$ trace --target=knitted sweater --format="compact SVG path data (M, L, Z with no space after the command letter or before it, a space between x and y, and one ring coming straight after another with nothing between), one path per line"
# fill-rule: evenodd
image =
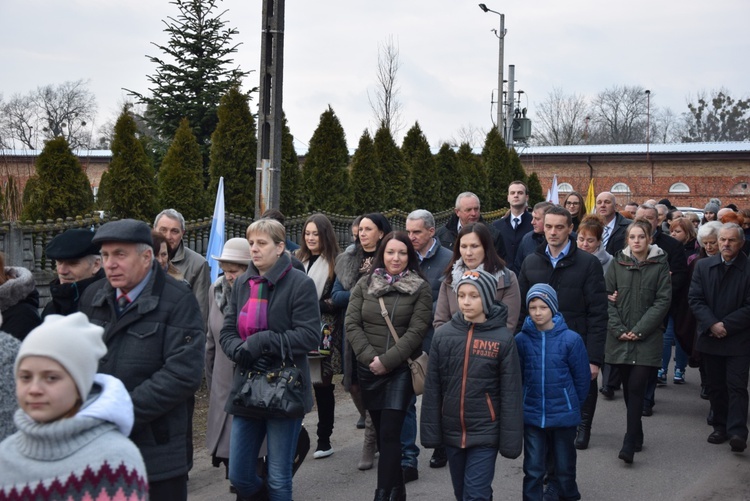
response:
M16 412L15 422L19 431L0 443L0 500L44 500L48 499L140 501L148 499L148 488L144 463L136 446L127 438L133 423L132 403L122 383L114 377L96 374L94 389L81 410L74 417L47 423L38 423L21 410Z

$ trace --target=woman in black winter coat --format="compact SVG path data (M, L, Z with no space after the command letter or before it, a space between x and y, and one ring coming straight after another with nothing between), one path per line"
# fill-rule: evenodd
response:
M32 273L24 267L5 267L4 255L0 252L0 309L3 319L3 330L11 334L18 339L22 341L30 331L42 323L38 312L39 304L39 296Z

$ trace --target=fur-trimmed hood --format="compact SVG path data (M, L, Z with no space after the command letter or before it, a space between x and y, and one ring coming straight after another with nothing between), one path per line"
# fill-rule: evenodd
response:
M370 278L370 282L367 289L368 293L376 297L381 297L389 292L394 291L405 294L412 295L416 292L425 280L419 274L409 270L402 278L393 284L389 284L386 278L377 274L372 274ZM363 277L364 281L368 277Z
M25 268L21 267L7 267L5 269L8 279L4 284L0 285L0 311L4 311L9 308L27 299L28 296L35 292L36 288L35 281L31 272ZM35 304L38 308L38 297Z
M341 285L344 289L348 291L352 289L359 279L359 268L363 258L363 251L361 247L356 246L342 253L336 258L335 267L335 274Z

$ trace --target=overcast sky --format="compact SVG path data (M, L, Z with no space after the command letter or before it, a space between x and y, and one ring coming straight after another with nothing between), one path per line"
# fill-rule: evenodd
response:
M397 140L418 120L432 146L452 136L462 127L490 128L495 114L490 105L491 94L497 85L498 40L490 30L499 28L499 15L481 12L476 1L456 0L290 0L286 1L284 107L299 152L305 151L321 114L330 103L344 126L350 150L355 148L362 131L375 125L367 96L374 91L378 46L392 35L399 45L402 66L398 76L405 128ZM687 97L699 91L726 87L733 97L750 97L750 36L747 31L750 3L746 0L632 0L625 2L587 0L507 2L484 0L489 8L506 14L505 64L515 64L516 88L526 91L523 103L533 120L535 108L554 88L589 96L614 85L639 85L651 90L652 106L670 107L676 113L684 112ZM126 96L123 87L147 93L147 76L156 70L144 55L161 55L151 42L166 43L162 20L178 12L175 6L164 0L0 0L0 63L0 92L6 100L16 93L25 93L40 85L61 83L67 80L86 79L99 104L98 124L113 119ZM261 1L225 0L218 7L229 10L223 18L239 30L240 48L235 60L246 70L257 70L259 62ZM246 88L258 85L257 71L245 83Z

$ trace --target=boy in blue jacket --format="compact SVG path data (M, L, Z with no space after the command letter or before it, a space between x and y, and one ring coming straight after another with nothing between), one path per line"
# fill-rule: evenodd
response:
M523 499L537 501L543 498L543 480L547 469L546 460L548 456L553 460L552 469L555 473L555 490L560 500L577 500L581 498L576 482L576 450L574 444L581 413L581 406L587 396L590 383L590 371L587 351L580 335L568 328L558 309L558 301L556 291L547 284L535 284L529 291L526 298L528 315L519 334L516 338L523 380L524 434L524 464Z

